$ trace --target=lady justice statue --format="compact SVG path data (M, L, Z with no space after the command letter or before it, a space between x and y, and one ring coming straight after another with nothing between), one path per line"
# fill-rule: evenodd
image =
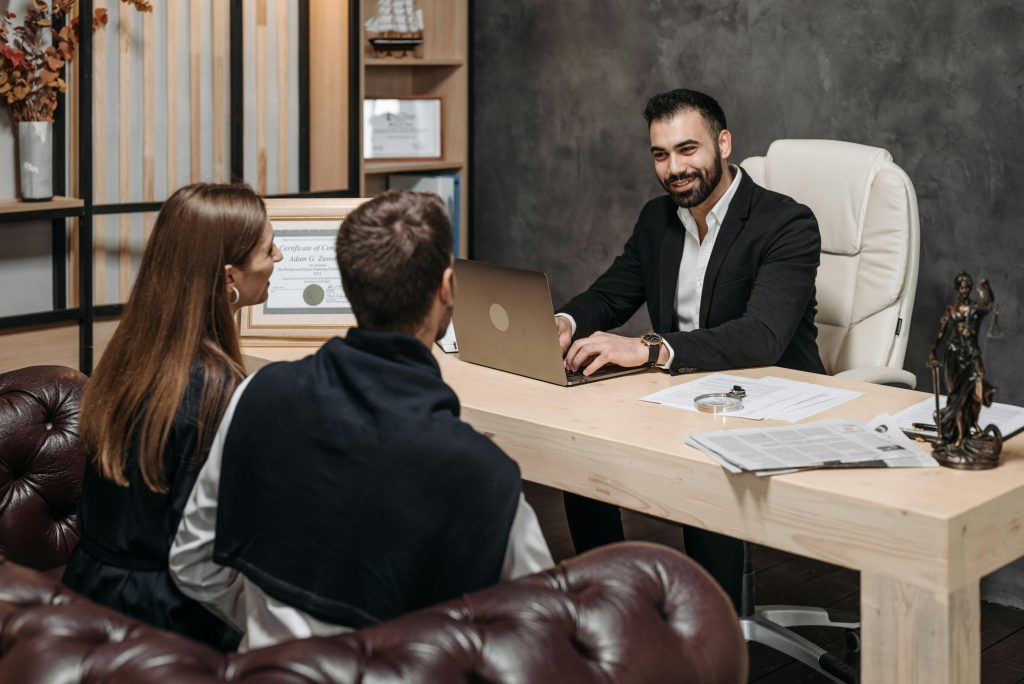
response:
M929 357L936 400L935 422L939 435L933 447L933 455L940 464L953 468L973 470L992 468L998 465L1003 439L999 429L991 424L983 430L977 423L982 406L990 406L996 390L986 379L979 346L979 333L982 319L994 308L994 297L987 279L982 280L979 287L979 301L975 302L970 297L973 286L972 278L964 271L955 277L955 290L959 301L946 307L937 336ZM948 395L945 408L940 405L940 366ZM946 343L941 365L937 358L937 350L944 339Z

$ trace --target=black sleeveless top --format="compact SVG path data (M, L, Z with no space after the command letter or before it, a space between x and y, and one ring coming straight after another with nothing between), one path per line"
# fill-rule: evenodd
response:
M94 601L157 627L170 630L222 650L233 650L241 637L198 603L182 594L169 575L168 555L184 509L198 474L195 458L198 414L203 383L203 366L198 361L193 366L184 398L172 426L164 456L166 493L156 493L146 488L138 464L137 437L125 466L129 487L122 487L103 477L91 464L87 465L79 509L80 542L74 551L63 576L64 585Z

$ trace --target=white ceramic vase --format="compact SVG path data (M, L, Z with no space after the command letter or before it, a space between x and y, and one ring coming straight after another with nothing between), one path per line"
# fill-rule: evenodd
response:
M18 123L18 144L20 180L20 198L26 201L40 201L52 199L53 194L52 171L52 122L31 121Z

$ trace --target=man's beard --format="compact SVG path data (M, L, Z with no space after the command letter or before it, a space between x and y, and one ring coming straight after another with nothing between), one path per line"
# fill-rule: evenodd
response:
M684 208L690 208L701 204L708 199L720 183L722 176L721 154L716 146L715 162L710 168L695 170L687 173L672 175L661 181L662 186L670 195L677 206ZM681 191L674 191L670 188L672 183L681 180L686 180L692 178L697 179L689 189Z

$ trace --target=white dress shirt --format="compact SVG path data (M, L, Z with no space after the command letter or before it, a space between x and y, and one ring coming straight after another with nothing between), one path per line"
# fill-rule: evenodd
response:
M723 221L740 182L742 171L733 165L734 178L727 190L706 216L707 232L702 243L699 238L698 226L689 209L681 207L676 211L685 231L683 251L678 275L675 307L679 331L691 331L699 328L699 316L700 304L707 265Z
M236 569L216 563L213 559L220 475L225 438L239 400L251 379L250 375L234 392L211 446L209 454L187 504L169 555L170 573L180 590L199 602L244 635L239 650L255 649L291 639L330 635L350 631L349 627L323 622L270 596ZM554 563L534 512L521 494L510 532L501 574L501 580L514 579L552 567Z
M679 207L677 213L684 230L684 245L679 269L676 289L675 308L680 331L691 331L699 328L699 311L705 273L720 228L740 182L742 171L738 166L730 165L734 175L734 179L724 194L709 212L706 218L707 230L704 240L700 241L697 223L688 208ZM668 370L674 358L674 350L666 340L663 345L668 349L669 357L666 363L658 366ZM573 335L576 330L576 323L572 316L558 312L555 316L561 316L570 321Z

